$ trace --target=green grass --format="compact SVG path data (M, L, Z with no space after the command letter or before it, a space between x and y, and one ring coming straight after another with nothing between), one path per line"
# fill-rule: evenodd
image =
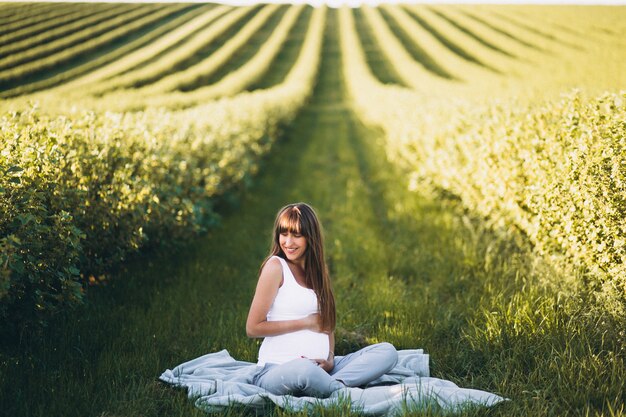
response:
M249 189L222 204L223 222L206 236L173 253L152 253L123 266L103 285L90 291L88 305L56 317L42 333L25 333L10 340L3 336L0 346L0 409L7 415L42 416L203 416L183 392L156 381L162 370L209 352L226 349L237 359L255 361L259 342L245 337L245 320L256 282L258 268L268 249L274 213L287 202L306 201L316 207L325 227L329 265L334 282L338 310L337 351L338 355L377 341L390 341L400 348L424 348L431 356L433 376L449 379L462 386L493 391L513 400L491 409L472 408L456 415L523 416L591 415L624 416L626 382L624 322L611 322L599 306L586 304L584 293L570 288L516 241L493 235L454 202L408 191L403 175L385 160L379 131L361 125L350 110L342 82L334 11L329 21L320 78L310 103L278 142ZM316 411L325 415L348 415L346 408ZM406 414L443 415L437 410L407 410ZM275 416L305 415L272 409ZM224 415L246 414L241 408L233 408Z

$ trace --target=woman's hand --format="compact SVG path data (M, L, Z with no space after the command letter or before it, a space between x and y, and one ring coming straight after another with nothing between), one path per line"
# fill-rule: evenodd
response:
M317 313L306 316L303 320L306 329L314 332L321 333L323 332L321 324L322 324L321 315Z
M332 346L333 350L330 351L327 359L314 359L314 363L315 362L323 369L328 373L330 373L334 368L334 334L331 333L332 337Z
M314 360L318 365L328 373L329 373L333 370L334 366L334 357L330 356L329 360L320 359L316 359Z

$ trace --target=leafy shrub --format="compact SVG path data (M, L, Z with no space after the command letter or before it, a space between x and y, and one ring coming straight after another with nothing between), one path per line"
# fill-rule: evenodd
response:
M2 123L2 150L0 158L0 169L4 174L0 182L0 249L1 271L0 314L4 317L13 309L16 320L29 319L33 313L40 318L64 305L76 303L82 299L83 284L89 276L98 275L148 243L153 245L166 241L180 241L206 229L215 219L209 199L214 195L205 191L203 177L188 171L182 154L174 152L167 155L169 146L162 144L153 147L141 136L107 126L107 121L91 113L72 120L63 117L54 119L40 118L34 110L5 117Z
M35 109L3 117L0 129L0 169L3 173L0 182L0 315L19 321L37 320L44 322L49 314L65 306L80 302L88 279L103 273L142 247L182 242L206 230L217 219L212 207L214 198L230 189L255 168L258 158L266 152L279 131L276 126L265 126L265 119L257 117L267 129L253 129L247 137L238 130L246 128L235 124L216 133L215 127L204 127L204 131L175 128L181 121L162 119L163 114L130 116L124 122L119 115L86 113L71 117L45 118ZM162 126L148 129L140 117L165 120ZM273 119L277 125L281 119Z
M426 122L407 111L396 109L395 114L386 114L383 123L389 137L388 148L390 157L410 171L414 187L428 186L459 196L470 210L483 216L495 227L502 230L513 227L525 233L541 255L570 270L572 264L584 266L589 274L587 285L614 314L626 314L626 186L626 98L624 94L607 93L595 98L587 98L575 92L560 99L539 104L521 105L514 102L480 105L459 101L454 111L434 106L427 112L432 121Z

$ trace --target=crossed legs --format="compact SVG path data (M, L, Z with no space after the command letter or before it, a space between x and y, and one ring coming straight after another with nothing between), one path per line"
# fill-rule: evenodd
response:
M253 383L272 393L279 395L289 394L322 397L328 397L332 392L345 386L352 387L364 385L376 379L391 370L397 362L397 353L393 345L386 342L368 346L358 351L345 356L336 358L334 368L329 374L312 361L305 358L297 359L281 364L267 364L255 377Z

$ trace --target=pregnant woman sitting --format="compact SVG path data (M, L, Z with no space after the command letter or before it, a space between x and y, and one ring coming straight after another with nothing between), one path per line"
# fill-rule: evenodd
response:
M264 338L258 353L258 371L253 380L254 384L278 395L289 394L306 396L327 397L334 391L341 388L362 386L378 378L393 368L399 358L395 349L390 343L381 343L369 346L335 360L334 352L335 304L327 266L325 261L322 230L317 216L312 207L303 203L286 205L279 211L275 220L271 253L261 266L255 294L251 304L246 324L246 330L249 337Z

